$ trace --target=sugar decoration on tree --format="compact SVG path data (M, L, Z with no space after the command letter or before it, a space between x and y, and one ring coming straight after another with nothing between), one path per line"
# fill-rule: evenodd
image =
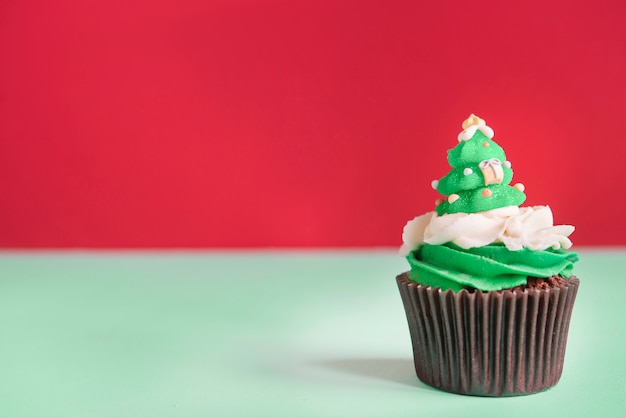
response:
M447 196L446 200L438 199L436 203L436 210L439 215L462 212L467 213L481 212L507 206L518 206L525 201L524 186L520 183L510 186L513 174L510 163L506 158L504 151L497 143L493 141L494 131L488 126L484 120L473 114L462 124L463 130L458 137L459 143L452 149L448 151L448 162L452 169L441 179L432 181L432 187L440 193Z

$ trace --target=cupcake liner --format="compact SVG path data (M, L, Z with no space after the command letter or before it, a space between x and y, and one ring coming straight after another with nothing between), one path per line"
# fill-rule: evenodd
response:
M488 292L463 290L457 293L450 290L444 291L415 283L410 280L406 272L396 277L406 312L412 342L416 374L420 380L429 385L446 391L463 394L485 396L506 396L536 393L555 385L561 377L570 319L579 283L578 278L572 277L560 286L541 290L533 288Z

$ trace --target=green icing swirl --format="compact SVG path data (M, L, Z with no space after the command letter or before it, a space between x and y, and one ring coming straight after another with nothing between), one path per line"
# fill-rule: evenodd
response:
M451 243L441 245L434 245L426 244L408 254L407 259L411 267L410 278L415 282L433 287L439 287L443 290L451 289L456 292L466 288L475 288L484 291L496 291L526 284L528 276L545 278L555 275L559 275L567 278L571 276L574 262L579 259L576 253L560 250L549 249L542 251L536 251L525 249L517 251L510 251L502 244L498 243L466 250Z

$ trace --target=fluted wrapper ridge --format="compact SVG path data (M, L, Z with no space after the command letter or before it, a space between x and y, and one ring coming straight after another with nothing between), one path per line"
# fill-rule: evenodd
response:
M562 373L570 319L580 281L573 276L558 287L543 289L530 288L489 292L461 290L457 293L421 285L411 281L406 272L396 278L406 313L412 342L416 374L424 383L446 391L463 394L486 396L506 396L536 393L556 385Z

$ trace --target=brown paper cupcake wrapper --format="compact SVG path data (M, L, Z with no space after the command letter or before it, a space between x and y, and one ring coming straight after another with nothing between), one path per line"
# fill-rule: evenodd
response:
M475 291L471 293L465 290L456 293L420 285L409 280L408 273L398 275L397 280L407 316L413 348L415 368L418 378L427 384L446 391L463 394L486 396L505 396L535 393L546 389L556 384L561 376L571 314L580 281L574 276L558 287L546 289L507 290L494 292Z

